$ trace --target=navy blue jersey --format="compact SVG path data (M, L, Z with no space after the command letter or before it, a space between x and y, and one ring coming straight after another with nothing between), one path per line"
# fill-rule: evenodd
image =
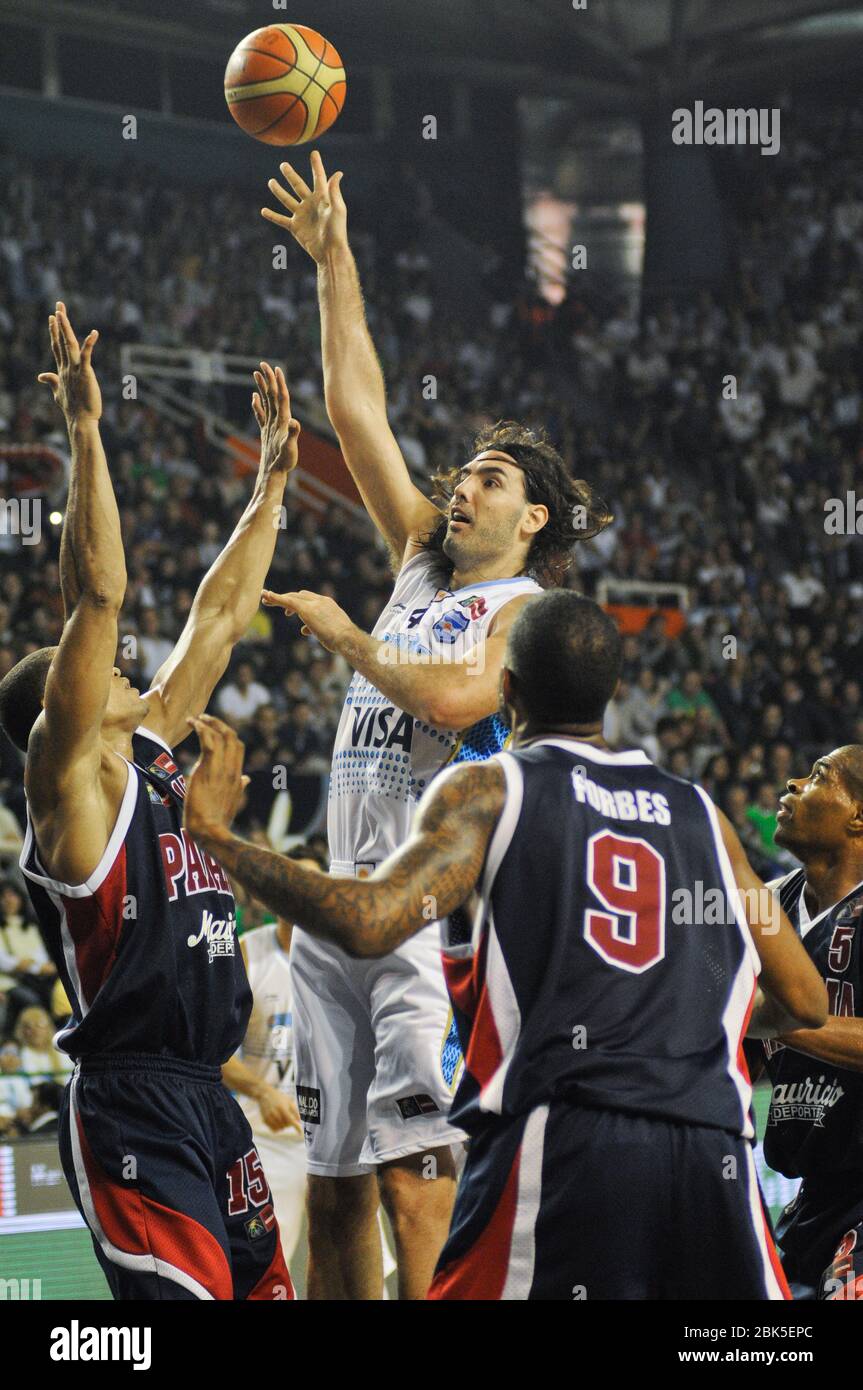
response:
M168 747L154 735L140 728L133 737L133 756L122 806L101 862L83 885L67 885L48 877L41 863L29 815L21 864L46 946L72 1003L73 1017L57 1038L58 1047L75 1058L103 1054L148 1053L219 1066L242 1044L251 1008L251 995L235 932L235 904L229 880L217 862L194 844L182 827L183 779Z
M863 1192L863 1074L809 1056L771 1040L764 1045L773 1090L764 1143L767 1163L787 1176L801 1176L815 1180L849 1175L858 1191ZM806 870L800 868L781 880L776 889L780 902L827 986L829 1015L848 1017L863 1015L863 882L808 926L808 915L801 905Z
M457 913L442 925L444 965L466 1064L451 1115L453 1123L475 1134L496 1117L513 1117L564 1097L579 1105L711 1126L752 1138L749 1079L740 1045L754 996L759 961L738 901L715 810L701 789L659 770L640 752L612 753L570 740L543 739L522 750L497 755L507 779L506 801L489 847L475 914Z

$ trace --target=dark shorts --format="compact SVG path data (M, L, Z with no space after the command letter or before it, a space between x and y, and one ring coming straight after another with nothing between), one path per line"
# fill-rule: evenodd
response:
M62 1163L76 1203L91 1232L96 1253L116 1300L274 1300L294 1298L266 1181L247 1120L222 1083L219 1068L148 1056L117 1057L83 1060L66 1089L61 1112L59 1138Z
M472 1139L457 1195L451 1230L428 1295L430 1299L635 1300L782 1300L790 1296L763 1209L750 1143L725 1131L608 1111L589 1110L559 1101L516 1118L489 1122L489 1129Z

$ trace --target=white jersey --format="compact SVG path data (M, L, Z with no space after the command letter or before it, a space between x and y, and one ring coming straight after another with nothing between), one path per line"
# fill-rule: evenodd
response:
M335 740L328 810L329 848L335 870L347 871L381 862L408 839L415 805L443 764L488 758L503 747L509 731L498 715L491 715L465 731L438 729L396 707L364 676L356 672L348 689ZM522 576L472 584L454 591L444 586L450 567L444 556L422 552L404 564L390 599L373 631L373 636L388 644L394 660L409 660L411 653L431 658L432 663L465 662L467 681L472 670L480 670L484 654L483 640L496 613L516 596L542 592L535 580Z
M244 1064L257 1077L294 1098L293 1017L293 994L288 953L279 945L276 923L251 930L242 937L249 981L253 996L253 1006L240 1055ZM238 1101L255 1132L267 1135L274 1133L263 1123L258 1103L246 1095L237 1095ZM283 1137L302 1143L302 1137L293 1129L283 1131Z

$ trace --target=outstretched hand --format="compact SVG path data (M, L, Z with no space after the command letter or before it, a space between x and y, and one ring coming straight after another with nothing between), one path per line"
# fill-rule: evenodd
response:
M296 467L298 459L298 438L301 428L299 422L292 417L290 397L283 371L279 366L274 371L267 362L261 362L260 369L253 374L258 390L252 395L252 407L261 432L261 461L265 472L278 471L290 472Z
M201 747L201 755L188 780L184 805L184 825L192 839L203 839L214 830L225 830L229 828L239 808L249 778L241 773L245 748L235 732L224 721L204 714L189 721L197 734Z
M342 640L354 630L354 625L346 613L332 598L309 591L299 591L280 594L264 589L262 593L262 603L266 606L280 607L288 616L295 614L300 618L302 635L314 635L329 651L338 651Z
M52 351L58 371L39 373L37 380L51 388L55 401L66 416L67 422L99 421L102 411L101 391L91 362L93 348L98 338L98 332L93 329L79 345L69 321L65 305L62 301L57 301L55 314L48 317Z
M276 212L269 208L261 208L261 215L267 220L288 230L297 242L320 265L331 251L341 245L347 246L347 211L340 187L342 172L337 172L328 178L320 155L315 151L310 155L313 183L312 189L288 162L282 163L279 167L288 187L284 187L275 179L269 180L268 188L290 215Z

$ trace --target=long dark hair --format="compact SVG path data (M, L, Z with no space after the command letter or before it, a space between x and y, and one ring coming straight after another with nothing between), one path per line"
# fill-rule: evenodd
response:
M613 515L606 503L587 481L572 478L562 457L543 432L535 432L516 421L503 420L480 431L473 443L471 457L491 449L506 453L523 472L527 502L546 505L549 513L547 524L533 537L528 558L528 572L545 588L559 585L572 563L574 543L595 536L613 521ZM448 506L463 470L461 466L433 476L433 500L444 507ZM420 539L425 549L442 554L448 519L444 515L431 533Z

